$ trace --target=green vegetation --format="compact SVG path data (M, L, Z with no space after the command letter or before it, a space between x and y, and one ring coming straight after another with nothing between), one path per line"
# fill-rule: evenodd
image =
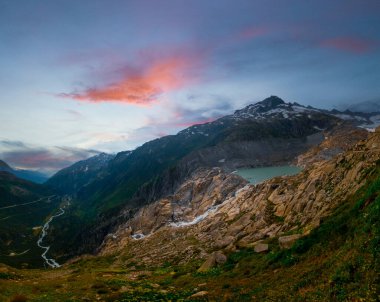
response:
M39 235L40 229L33 227L40 227L48 216L57 209L60 199L54 196L52 191L42 186L16 177L6 172L0 172L0 262L17 267L40 267L44 264L41 255L42 251L36 244ZM51 195L51 198L46 197Z

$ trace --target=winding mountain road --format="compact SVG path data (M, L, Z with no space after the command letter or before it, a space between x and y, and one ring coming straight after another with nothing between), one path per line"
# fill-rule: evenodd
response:
M48 199L50 202L51 200L51 198L57 196L55 195L50 195L52 196L43 197L37 200L30 202L19 204L9 206L1 207L0 210L5 209L6 209L22 206L31 204L36 203L43 200Z

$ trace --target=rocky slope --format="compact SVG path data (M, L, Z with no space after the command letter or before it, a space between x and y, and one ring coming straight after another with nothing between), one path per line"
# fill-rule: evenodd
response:
M331 215L322 219L320 225L294 243L287 237L265 239L267 243L256 244L254 248L240 248L235 251L215 251L209 257L199 249L197 253L191 254L192 249L182 251L182 247L199 244L195 238L189 238L189 242L178 241L169 231L166 237L162 236L161 244L168 248L162 252L172 253L171 249L178 251L179 256L160 258L148 265L141 261L126 250L106 256L84 256L55 270L18 270L0 264L0 301L7 301L136 301L146 302L157 301L310 301L378 301L380 289L379 275L380 267L379 255L380 229L380 161L378 160L366 174L366 180L359 190L338 205ZM152 254L152 249L157 247L142 245L143 239L133 241L146 249L140 249L141 254ZM184 255L188 257L181 265L179 258ZM202 256L208 258L203 264L198 260ZM169 241L177 241L170 247ZM185 235L186 229L182 228Z
M234 174L227 174L217 168L207 172L203 171L195 172L190 180L186 182L171 196L159 200L147 207L141 209L134 218L119 226L116 231L108 235L102 246L101 254L105 255L120 252L127 254L135 262L153 264L175 259L182 262L195 257L206 258L212 251L220 251L224 253L243 247L253 247L272 238L279 238L280 243L287 248L298 238L307 234L313 229L339 205L362 186L380 158L380 127L376 132L370 134L368 140L361 141L345 152L335 155L330 161L320 157L299 174L294 176L274 178L256 186L248 184ZM323 143L319 148L323 148Z
M297 159L294 163L301 167L309 166L311 164L318 161L325 160L329 160L338 154L349 150L353 145L359 141L367 138L369 132L365 129L353 126L349 124L342 124L341 126L335 127L329 131L324 131L324 141L320 144L310 149L306 152L297 157Z
M171 194L140 209L133 217L117 225L104 241L98 256L83 255L54 270L20 270L0 265L0 300L9 301L199 301L379 301L379 296L380 188L380 129L369 134L360 130L341 128L322 132L326 138L319 146L307 152L299 159L305 166L305 170L296 176L275 178L254 186L242 179L217 167L210 169L198 169ZM352 138L348 143L341 138L345 135ZM331 147L333 152L326 152Z

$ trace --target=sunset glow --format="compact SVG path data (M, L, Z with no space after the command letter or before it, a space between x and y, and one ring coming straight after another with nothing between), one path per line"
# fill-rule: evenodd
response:
M291 1L222 0L218 1L174 1L168 0L146 1L45 1L0 1L0 36L2 43L0 50L0 100L2 107L0 114L0 158L7 159L11 165L51 171L100 152L111 153L133 149L147 141L166 135L174 134L191 125L209 122L271 95L277 95L288 101L324 108L345 108L352 103L378 101L380 93L380 2L376 0ZM59 148L69 148L68 155Z
M74 99L79 101L98 102L116 102L140 105L148 105L153 102L161 95L183 87L191 81L189 77L186 73L191 66L191 62L187 59L183 58L168 58L151 64L145 71L141 71L140 74L127 74L120 81L101 88L90 88L83 92L75 93L62 93L60 96Z

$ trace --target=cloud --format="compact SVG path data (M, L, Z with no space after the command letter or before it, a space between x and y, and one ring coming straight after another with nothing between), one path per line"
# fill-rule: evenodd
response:
M376 44L374 41L356 37L338 37L334 38L328 39L322 41L320 44L323 47L332 48L338 50L352 53L357 54L361 54L368 53L372 51L376 48Z
M128 140L133 140L140 141L143 137L145 141L170 134L174 134L183 129L198 124L202 124L211 122L227 114L231 113L232 109L232 100L223 96L211 94L212 95L199 95L193 94L187 96L188 102L178 103L172 103L166 104L166 114L158 116L152 116L148 117L145 126L135 130L128 135Z
M29 146L21 142L17 142L5 140L1 140L0 143L0 158L15 168L22 169L37 170L49 174L51 174L80 160L99 154L100 152L96 150L89 150L67 147L60 147L44 148Z
M271 30L267 27L258 27L250 26L252 27L247 27L238 32L237 37L240 40L248 40L262 36L263 36L269 33L270 31Z
M200 124L207 123L213 121L218 118L227 114L232 110L232 101L228 98L222 96L216 95L189 95L187 98L190 104L195 104L195 107L189 107L184 104L176 104L172 106L172 117L168 123L164 123L168 126L183 128L189 127L196 124ZM201 104L205 103L205 99L207 106Z
M65 111L71 116L71 117L81 119L83 118L83 115L79 112L75 110L69 109Z
M251 25L236 29L218 38L211 37L206 41L187 42L174 46L165 46L158 44L150 49L140 49L129 54L128 60L115 50L101 50L85 53L72 54L63 60L69 64L85 62L92 67L86 76L99 84L83 86L82 81L79 88L71 92L65 92L54 95L59 97L72 99L81 102L88 102L92 103L109 102L144 106L148 106L157 101L164 95L190 86L198 82L201 74L205 75L202 79L202 83L211 80L214 75L209 72L213 63L220 64L212 59L220 50L232 45L238 47L242 43L265 35L272 31L272 27Z
M105 132L95 132L90 134L87 139L84 140L80 143L77 146L84 149L93 148L108 149L106 146L109 144L120 143L125 143L128 139L127 135L125 133L119 132L115 133Z
M0 146L2 146L4 148L22 148L26 147L24 143L20 141L5 140L1 140L0 142Z
M70 98L78 101L98 103L99 102L113 102L138 105L149 105L157 100L161 95L183 87L194 80L188 72L194 64L193 58L182 56L173 56L171 57L157 59L145 66L138 69L127 66L122 69L123 74L121 79L103 87L89 88L82 92L62 93L58 95L61 97Z

